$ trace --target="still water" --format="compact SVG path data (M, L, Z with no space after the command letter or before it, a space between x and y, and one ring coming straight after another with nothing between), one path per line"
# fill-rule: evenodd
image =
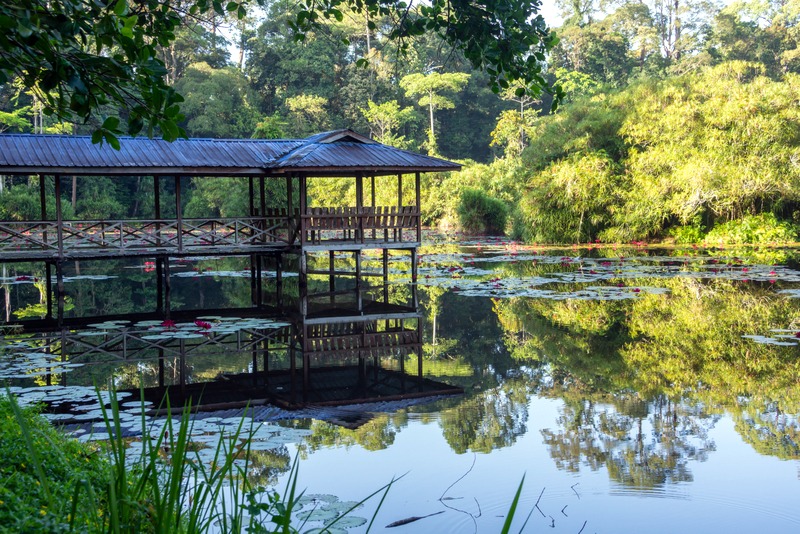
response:
M557 250L498 239L429 234L420 256L418 291L422 316L424 377L465 390L459 395L348 408L362 420L348 428L319 411L319 418L273 417L253 466L252 480L283 489L293 460L299 455L299 485L318 498L317 504L360 500L399 476L374 520L373 533L398 520L442 512L387 532L498 533L521 479L525 480L512 532L517 532L529 516L524 532L614 533L635 532L800 532L800 440L797 418L800 408L800 283L799 250L770 247L657 249L640 245L605 245ZM176 264L172 270L173 306L211 321L223 335L245 330L284 327L278 319L252 317L226 323L201 310L247 307L250 303L246 258L203 258ZM147 265L143 261L74 264L67 273L66 316L108 315L146 310L154 298ZM157 372L153 361L112 363L92 357L46 364L64 375L72 391L111 379L119 389L154 386ZM29 403L61 390L56 381L45 385L44 352L20 342L24 335L7 331L0 374ZM6 265L3 280L9 314L40 318L41 274L33 264ZM250 354L235 356L199 355L189 361L189 380L198 383L253 370ZM409 257L392 256L389 291L396 302L409 299ZM85 331L87 341L116 327L103 322ZM353 515L371 519L378 502L375 497ZM156 321L138 327L153 330L152 339L165 335ZM406 371L418 369L413 356L405 356ZM380 366L397 370L397 359L387 358ZM353 534L366 532L367 524L346 529ZM323 525L310 520L302 531Z

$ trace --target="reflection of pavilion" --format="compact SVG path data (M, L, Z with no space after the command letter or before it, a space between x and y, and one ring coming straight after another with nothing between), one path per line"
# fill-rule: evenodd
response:
M142 138L121 140L121 150L93 145L88 137L0 135L0 175L38 176L42 217L32 221L0 221L0 262L45 262L45 319L12 321L53 357L54 372L44 375L48 384L69 382L70 373L58 373L59 365L83 364L82 369L114 364L157 365L153 384L145 395L158 402L167 391L174 407L186 401L221 406L270 401L289 408L307 404L338 404L461 392L422 377L421 318L416 304L417 250L421 242L420 176L421 172L459 170L458 164L381 145L348 129L315 135L303 140L179 140L173 143ZM156 295L148 313L86 318L65 314L64 266L69 260L97 261L128 258L152 258ZM210 256L249 256L251 308L189 312L173 309L172 260ZM119 220L67 220L64 214L62 194L66 179L76 188L75 176L106 176L118 181L152 177L154 217ZM248 180L248 214L238 217L186 218L181 196L190 178L236 177ZM355 181L355 206L309 206L307 190L310 179L348 178ZM401 303L389 300L389 255L408 255L412 283L409 300ZM201 357L240 361L247 354L247 369L212 380L196 381L192 362ZM192 325L197 316L220 316L211 329ZM284 206L276 207L267 191L285 191ZM390 191L397 201L380 207L376 200ZM417 358L414 376L406 373L406 358ZM86 331L91 323L104 323L107 327ZM264 281L265 270L275 271L275 277ZM162 321L172 321L176 327L160 328ZM173 199L175 205L166 205L161 196ZM288 292L286 276L295 275ZM373 265L364 269L365 256Z
M21 339L52 357L52 372L44 375L47 385L75 385L70 373L63 372L64 367L84 370L95 379L94 366L157 364L157 385L145 388L145 399L157 405L167 392L173 407L189 402L210 410L268 403L291 409L307 406L331 406L462 393L460 389L423 378L420 335L420 314L413 312L378 315L347 315L286 321L248 316L245 309L218 316L209 330L194 326L190 316L180 317L188 321L166 329L130 315L131 324L123 321L93 328L84 320L83 325L52 331L19 331L1 338L6 344ZM248 367L245 371L217 376L214 380L196 381L192 363L199 357L231 358L245 355ZM406 373L406 361L409 357L416 360L415 368ZM132 389L131 402L139 398L139 389ZM164 372L168 365L175 373Z

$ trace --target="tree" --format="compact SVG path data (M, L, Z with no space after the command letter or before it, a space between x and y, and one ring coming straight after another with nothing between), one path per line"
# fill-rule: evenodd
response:
M378 105L369 100L367 109L360 108L361 112L369 122L371 127L371 132L377 141L384 144L401 148L405 148L407 144L405 140L405 136L395 136L394 130L405 122L417 120L417 116L412 108L407 108L401 109L396 100L394 100Z
M428 144L429 153L437 153L434 125L434 109L451 109L455 107L453 101L441 95L442 92L457 92L467 83L470 75L465 73L443 73L431 72L427 74L417 73L406 76L400 80L400 84L405 90L408 97L421 95L419 106L425 106L429 107L430 124Z
M258 95L250 91L248 82L241 71L232 67L214 69L204 63L190 65L183 78L176 83L176 89L185 95L185 102L183 106L186 116L186 122L182 125L193 137L222 138L249 138L262 117L257 108Z
M187 17L211 15L212 23L227 11L243 19L252 0L226 3L216 0L199 0L175 4L146 0L130 4L125 0L107 3L84 0L19 0L0 5L0 23L5 34L0 46L0 85L18 76L27 87L39 91L46 115L56 115L60 121L85 123L94 127L93 142L106 141L118 147L116 136L124 131L133 136L145 129L151 137L158 129L165 139L172 140L187 134L179 126L181 96L164 82L168 71L158 52L175 41L177 29ZM303 41L310 32L320 29L324 20L343 20L343 10L366 14L368 31L376 30L375 20L385 17L394 21L388 35L402 53L408 50L410 40L427 32L437 33L449 47L460 50L473 67L487 69L493 91L498 92L513 81L524 80L527 91L537 94L550 89L542 73L540 62L557 41L539 13L539 0L515 0L499 3L495 0L479 4L466 0L438 0L413 10L409 4L392 0L323 0L315 3L299 2L297 12L288 21L294 38ZM103 111L108 104L121 111L126 124L122 128L120 117L103 117Z
M313 95L300 94L301 95L287 99L286 103L291 112L289 116L290 120L289 133L296 138L304 138L314 133L326 130L330 125L328 114L325 108L327 101L325 98Z
M0 111L0 134L11 128L19 130L30 127L30 121L24 118L24 115L30 113L30 109L29 105L24 107L15 109L9 113L7 112Z

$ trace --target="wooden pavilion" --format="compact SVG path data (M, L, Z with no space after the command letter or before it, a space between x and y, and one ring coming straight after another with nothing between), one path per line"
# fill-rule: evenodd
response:
M0 175L39 176L41 215L37 221L0 221L0 262L45 261L47 272L48 318L52 316L50 298L51 269L55 269L60 318L63 289L62 263L69 260L144 257L155 259L158 294L158 312L169 312L169 258L216 255L250 255L254 305L261 305L261 266L269 257L275 260L280 284L284 255L296 255L301 293L305 291L308 274L330 275L330 295L335 295L334 275L350 275L361 281L361 252L366 249L383 249L383 279L387 281L387 250L394 249L410 252L413 278L416 282L416 252L421 242L420 173L460 170L460 164L383 145L348 129L321 133L299 140L189 139L169 143L159 139L121 138L119 150L93 144L88 136L0 134ZM62 205L62 176L153 177L155 218L115 220L65 220ZM246 177L249 181L249 215L240 217L184 218L181 200L181 179L185 177L212 179L219 177ZM307 191L309 180L346 176L356 181L356 206L309 206ZM376 177L397 176L396 205L376 206ZM166 180L175 182L175 218L162 217L161 183ZM267 207L266 180L279 180L285 187L286 207ZM334 251L352 251L355 261L355 272L334 272ZM308 254L328 250L331 263L327 271L311 271L308 267ZM403 180L413 176L415 194L413 199L403 198ZM47 211L49 191L54 193L55 214ZM307 314L307 301L301 298L301 315ZM365 177L369 186L369 201L365 201ZM47 179L54 182L53 188L46 187Z

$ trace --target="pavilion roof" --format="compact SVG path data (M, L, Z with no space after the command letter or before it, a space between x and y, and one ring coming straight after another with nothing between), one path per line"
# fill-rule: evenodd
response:
M380 144L349 129L314 134L306 139L271 140L249 139L181 139L171 142L157 139L120 137L120 151L116 150L106 143L101 146L92 143L89 136L11 134L0 134L0 174L155 175L281 176L290 173L303 173L309 176L351 176L356 172L381 175L403 173L460 170L460 164Z

